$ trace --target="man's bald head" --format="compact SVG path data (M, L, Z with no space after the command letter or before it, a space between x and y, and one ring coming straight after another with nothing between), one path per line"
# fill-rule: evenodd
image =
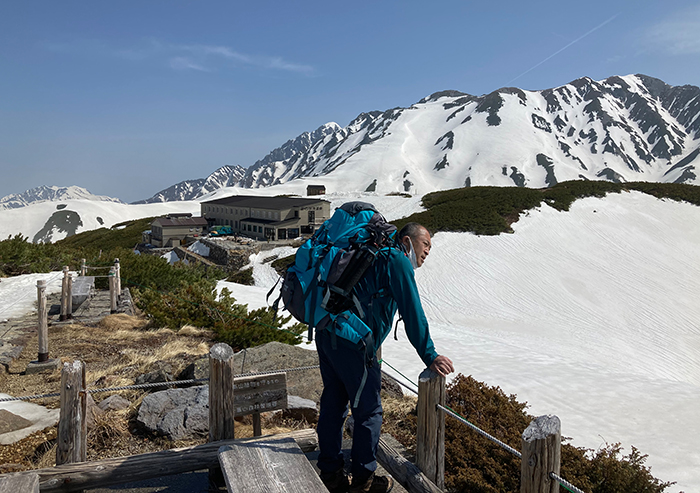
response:
M432 245L429 231L423 226L416 222L412 222L406 224L399 232L399 241L405 246L407 251L410 251L411 244L416 256L417 268L422 265L429 253Z

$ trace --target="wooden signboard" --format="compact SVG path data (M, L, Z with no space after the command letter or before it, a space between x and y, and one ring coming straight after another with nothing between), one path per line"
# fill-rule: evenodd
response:
M235 415L239 416L287 408L287 394L286 373L275 373L261 376L239 377L234 379L234 397Z

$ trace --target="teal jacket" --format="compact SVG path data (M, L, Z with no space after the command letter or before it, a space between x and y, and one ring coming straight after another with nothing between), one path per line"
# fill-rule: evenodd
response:
M373 331L375 340L375 351L391 332L393 320L397 309L403 320L408 338L427 368L438 355L430 336L428 322L424 313L417 288L413 268L407 256L398 248L388 248L381 251L377 259L356 286L355 291L364 313L363 320Z

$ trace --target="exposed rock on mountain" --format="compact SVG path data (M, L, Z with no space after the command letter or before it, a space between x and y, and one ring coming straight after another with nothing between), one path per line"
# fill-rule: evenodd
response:
M171 186L157 193L151 198L135 202L133 204L140 204L161 202L193 200L215 190L234 185L244 177L245 169L240 166L223 166L215 171L206 178L202 179L186 180Z
M250 167L237 186L258 188L286 182L299 178L331 176L346 189L375 191L379 193L400 192L425 193L433 190L478 185L545 187L567 180L652 181L699 184L696 168L700 163L700 88L693 86L670 86L657 79L641 75L595 80L585 77L560 87L541 91L526 91L516 88L502 88L490 94L478 97L455 91L443 91L431 95L410 107L361 114L346 127L328 123L287 143Z
M19 208L34 203L48 201L79 200L92 200L122 203L120 199L104 196L92 195L88 190L77 186L62 187L54 186L41 186L26 191L22 193L8 195L0 199L0 209L10 209Z

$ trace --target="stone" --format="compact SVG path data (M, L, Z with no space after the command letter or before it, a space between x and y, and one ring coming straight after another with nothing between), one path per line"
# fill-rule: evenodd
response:
M98 407L93 398L91 394L87 393L87 404L86 408L87 426L88 430L94 429L95 425L95 421L96 417L104 413L104 410Z
M36 361L32 361L28 363L25 372L26 375L47 372L52 372L58 369L61 365L61 360L57 358L55 359L49 359L43 362Z
M143 400L137 416L137 422L144 428L149 431L173 440L205 436L208 431L209 402L209 389L207 385L181 389L170 389L149 394Z
M266 344L241 351L234 355L234 370L237 376L251 372L259 372L318 365L318 356L315 350L310 350L278 342L271 342ZM312 400L319 403L323 386L319 368L301 371L287 372L287 385L289 394ZM187 367L177 376L177 380L209 378L209 359L205 357L196 361Z
M172 365L168 363L159 361L152 365L153 371L140 375L136 378L135 383L138 385L150 383L158 383L174 381Z
M287 409L282 410L283 417L299 420L304 420L311 424L316 423L318 419L318 409L316 403L312 400L292 395L288 395Z
M5 409L0 409L0 434L2 434L17 431L28 427L32 425L32 421L30 421Z
M127 409L131 405L130 401L120 396L121 395L114 394L101 401L98 405L99 408L104 411L120 410Z
M205 379L209 378L209 362L208 357L204 357L197 360L189 365L177 375L176 380L182 380ZM195 383L190 385L196 385Z
M400 399L403 398L403 392L400 384L392 377L382 372L381 391L387 394L388 396Z

